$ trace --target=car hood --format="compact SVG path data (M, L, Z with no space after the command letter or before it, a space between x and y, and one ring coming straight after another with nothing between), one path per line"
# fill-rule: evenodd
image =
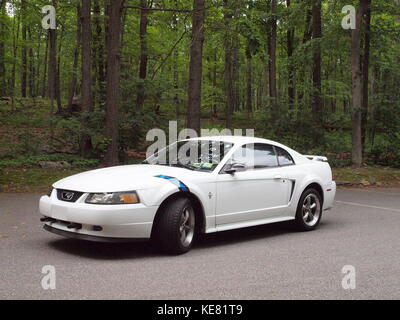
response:
M127 166L123 166L99 169L82 173L68 177L57 182L53 186L54 188L68 190L84 192L114 192L125 191L142 190L156 187L168 182L166 180L154 177L158 175L163 175L176 178L184 183L187 181L199 180L210 178L211 173L194 171L182 168L153 165L131 165Z

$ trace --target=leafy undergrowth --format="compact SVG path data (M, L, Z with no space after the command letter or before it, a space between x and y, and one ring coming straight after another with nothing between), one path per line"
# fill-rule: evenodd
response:
M28 168L0 168L0 192L13 193L22 193L27 192L34 193L47 192L49 188L54 182L71 175L91 169L90 168L54 169ZM396 169L383 167L366 167L361 169L349 168L343 168L333 169L334 179L338 182L339 186L362 186L366 187L370 186L381 187L400 187L400 169Z
M400 187L400 169L391 168L387 167L370 167L356 168L349 167L345 168L339 168L333 169L334 179L337 181L338 185L347 186L355 186L360 185L365 187L372 186L382 187L387 186L396 187Z
M100 161L95 159L85 159L77 156L71 155L55 154L50 155L41 155L21 156L14 159L0 159L0 168L3 167L5 168L10 167L18 168L21 167L36 167L40 166L40 162L67 162L70 166L74 168L81 167L85 168L86 167L94 166L98 165Z
M1 169L0 167L0 192L15 193L30 192L34 193L39 192L47 192L52 184L57 181L68 176L84 171L84 169L51 169L29 168L9 168Z

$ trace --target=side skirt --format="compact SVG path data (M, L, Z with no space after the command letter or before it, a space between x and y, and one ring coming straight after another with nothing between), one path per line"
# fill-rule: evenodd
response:
M282 217L276 217L257 220L246 221L233 223L232 224L220 225L216 227L209 228L206 230L206 234L218 232L231 230L250 227L269 224L295 220L295 218L291 216L286 216Z

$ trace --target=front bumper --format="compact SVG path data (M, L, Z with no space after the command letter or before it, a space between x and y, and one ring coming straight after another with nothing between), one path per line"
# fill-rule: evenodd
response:
M44 230L48 231L50 232L67 238L83 240L95 242L118 243L132 242L141 241L146 241L150 239L145 238L119 238L105 237L89 235L75 232L61 230L51 226L47 224L44 225Z
M45 230L64 236L97 241L114 242L119 240L123 242L127 240L141 240L150 239L153 223L158 207L148 207L143 204L121 205L100 205L86 204L82 199L86 199L86 195L82 196L77 202L71 203L58 200L54 191L51 196L43 196L40 200L39 210L41 215L49 219L45 223ZM75 225L80 227L70 227Z

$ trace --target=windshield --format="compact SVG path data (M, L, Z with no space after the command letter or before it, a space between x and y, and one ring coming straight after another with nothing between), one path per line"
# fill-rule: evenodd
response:
M189 141L181 141L173 144L149 157L144 163L154 165L163 165L180 167L191 170L213 172L226 155L232 148L234 144L220 141L202 140L191 140Z

